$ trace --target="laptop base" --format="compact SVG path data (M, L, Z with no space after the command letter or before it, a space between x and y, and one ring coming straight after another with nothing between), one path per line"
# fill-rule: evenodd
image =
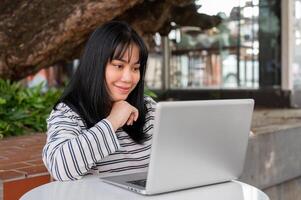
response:
M124 188L137 193L140 194L147 195L146 191L146 187L143 187L137 184L134 183L137 182L138 182L147 178L147 172L141 172L143 173L125 174L127 175L110 176L101 178L104 182L109 183L113 185L120 186L118 187Z

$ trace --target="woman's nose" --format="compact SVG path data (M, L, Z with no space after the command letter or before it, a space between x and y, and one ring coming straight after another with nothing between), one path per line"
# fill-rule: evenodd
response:
M129 69L124 69L122 75L121 80L125 82L131 82L132 81L132 77L131 72Z

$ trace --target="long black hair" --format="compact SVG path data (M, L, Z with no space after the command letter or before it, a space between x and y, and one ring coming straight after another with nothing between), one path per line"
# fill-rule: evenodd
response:
M128 47L134 44L139 48L140 79L133 91L129 95L126 101L139 110L139 119L130 126L125 125L121 128L137 143L142 143L146 136L143 132L143 127L145 119L146 108L144 104L144 81L148 52L145 44L141 38L134 29L132 29L126 22L112 21L103 25L95 30L90 37L86 45L83 53L81 57L79 66L69 83L61 97L54 107L55 108L58 103L62 102L66 104L71 108L82 118L88 129L109 115L112 107L112 100L107 90L107 87L105 81L105 68L108 62L110 62L114 59L118 59L122 58Z

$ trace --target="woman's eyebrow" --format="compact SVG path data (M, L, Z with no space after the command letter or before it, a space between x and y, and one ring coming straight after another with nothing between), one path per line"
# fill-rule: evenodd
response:
M128 61L121 58L115 58L117 59L112 59L114 60L121 61L127 63L128 63ZM139 60L134 63L132 64L140 64L140 61Z

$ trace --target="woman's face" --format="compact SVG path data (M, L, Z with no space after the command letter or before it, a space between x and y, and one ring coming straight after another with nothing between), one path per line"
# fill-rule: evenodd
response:
M139 66L140 68L139 59L139 49L135 44L131 44L126 51L121 59L114 59L110 62L107 63L105 71L105 79L107 87L109 94L114 102L122 100L126 100L128 96L131 92L136 86L140 79L140 73Z

